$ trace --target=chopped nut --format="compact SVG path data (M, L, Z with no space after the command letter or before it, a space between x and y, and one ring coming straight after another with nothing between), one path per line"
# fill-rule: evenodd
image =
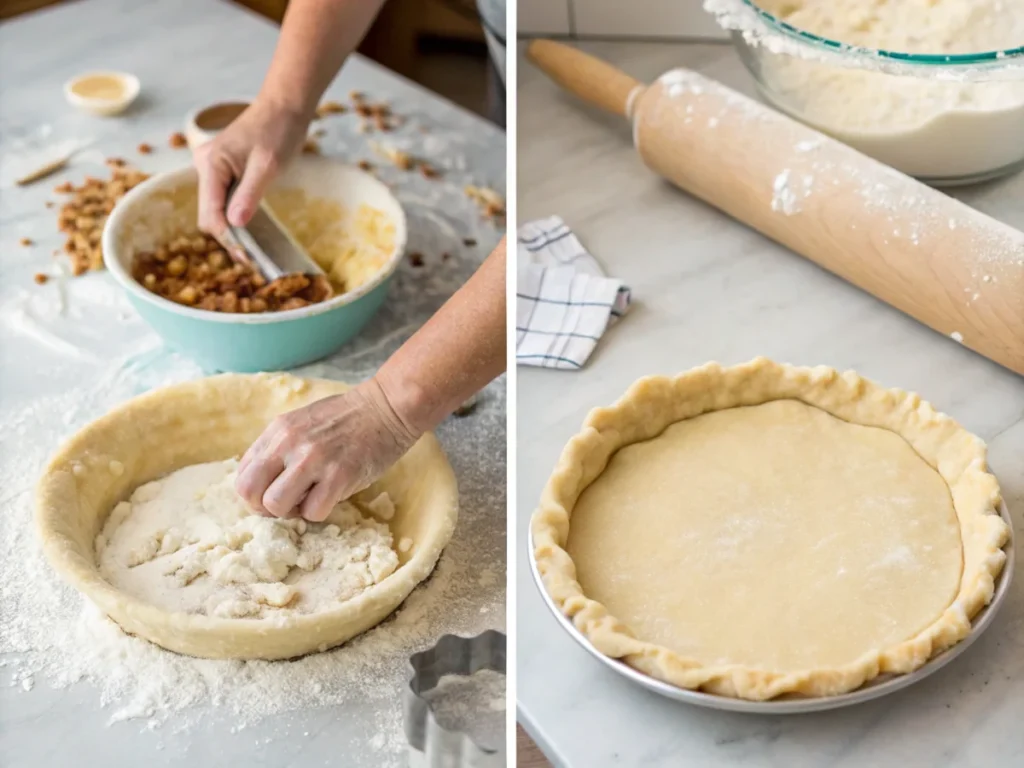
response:
M446 261L450 259L450 255L451 256L449 252L446 252L442 253L442 261Z
M407 171L411 169L415 162L414 158L409 154L401 150L375 141L370 141L371 148L380 155L387 159L400 169Z
M467 247L474 247L477 245L477 241L472 238L463 238L463 244Z
M428 163L420 161L419 168L421 174L424 178L431 179L437 178L441 175L440 171Z
M349 94L350 99L355 102L360 102L364 100L365 96L361 92L353 90Z
M414 252L409 254L409 258L412 266L418 268L424 266L424 259L422 254L418 252Z
M291 274L268 283L264 277L249 267L234 263L214 239L198 232L176 237L153 251L137 253L132 266L132 276L151 292L176 302L208 311L236 313L252 313L293 309L322 301L334 294L333 290L324 276L311 279L307 275Z
M58 194L68 194L73 192L74 188L70 181L65 181L59 185L54 188L54 192Z
M178 277L185 273L188 268L188 260L182 255L178 255L167 264L167 273L173 277Z
M307 138L302 147L302 153L318 155L320 154L320 147L317 141L312 138Z
M187 139L183 133L179 132L175 132L170 135L168 142L170 147L176 149L184 148L188 145Z
M110 157L112 158L107 158L105 162L108 166L116 168L123 167L126 165L126 161L122 158L118 157Z
M61 194L71 193L72 197L58 210L58 228L67 235L63 250L71 257L73 275L80 275L88 271L103 268L103 254L100 246L102 231L107 217L120 197L130 189L148 178L145 174L130 168L114 165L110 181L88 176L82 186L76 188L68 182L55 189Z
M498 193L489 188L469 185L464 188L465 195L477 204L486 218L499 218L505 216L505 202Z
M19 241L20 245L24 247L32 246L33 242L30 238L22 237Z
M36 273L33 278L36 284L42 285L46 283L49 279L47 275L43 273Z
M138 145L137 150L140 154L151 154L153 151L153 147L146 143L142 143Z
M359 169L365 172L372 172L373 166L369 161L365 160L359 160L358 165Z
M339 102L333 101L327 101L318 106L316 113L316 118L322 118L328 115L337 114L342 114L347 112L347 107Z

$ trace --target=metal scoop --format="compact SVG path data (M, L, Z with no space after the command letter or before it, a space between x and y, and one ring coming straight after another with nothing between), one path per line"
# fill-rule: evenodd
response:
M269 282L288 274L301 273L312 277L319 276L326 278L326 273L305 251L264 203L261 201L248 225L242 227L228 226L232 249L238 255L245 257ZM234 181L228 191L227 200L229 206L238 185Z

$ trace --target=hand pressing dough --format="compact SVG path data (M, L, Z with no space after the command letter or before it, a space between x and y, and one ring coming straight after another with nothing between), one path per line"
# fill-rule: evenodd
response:
M591 411L583 430L566 447L533 519L534 555L546 587L556 603L601 652L680 687L757 700L789 693L822 696L850 691L883 672L908 673L968 634L972 617L991 600L1010 531L995 509L1000 497L995 478L986 471L984 444L908 392L882 389L852 373L789 367L761 359L730 369L711 364L674 378L652 377L638 381L616 405Z
M383 621L430 574L452 534L459 510L455 476L434 435L423 435L406 455L350 504L341 504L323 526L265 519L246 513L231 488L232 458L242 454L275 416L349 390L346 384L277 374L227 374L159 389L129 401L80 431L57 452L37 485L36 518L43 551L57 571L127 632L179 653L209 658L290 658L336 646Z
M238 462L234 459L186 467L136 489L128 501L117 504L95 542L101 574L115 586L148 603L172 611L230 618L283 618L294 613L316 613L349 600L388 577L400 565L387 524L364 515L352 502L340 502L323 523L308 523L301 519L274 519L253 514L234 490ZM383 519L390 519L396 511L386 491L365 504L370 511L381 510Z

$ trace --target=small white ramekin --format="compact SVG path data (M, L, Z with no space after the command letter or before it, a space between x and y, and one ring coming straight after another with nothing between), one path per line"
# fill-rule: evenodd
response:
M140 80L132 74L112 71L89 71L76 76L65 83L64 88L65 97L69 103L78 108L96 115L105 116L112 116L124 112L139 95L141 88ZM82 96L74 91L73 87L82 81L97 76L113 78L121 82L123 86L123 92L121 96L115 99L105 99Z

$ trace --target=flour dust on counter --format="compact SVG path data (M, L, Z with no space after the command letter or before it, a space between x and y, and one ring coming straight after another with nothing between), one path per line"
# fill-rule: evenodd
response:
M400 690L408 679L408 658L446 632L473 633L504 625L503 568L504 539L480 532L491 522L469 511L460 522L460 532L445 552L432 576L383 624L339 648L286 662L204 660L177 655L126 633L56 577L43 558L33 535L31 489L24 479L33 477L53 442L96 413L151 387L195 378L202 372L176 355L157 348L119 363L91 386L51 398L41 398L18 414L0 414L3 434L45 436L3 464L3 486L12 490L0 520L0 547L20 555L0 560L0 664L14 688L27 692L41 685L62 689L84 680L96 688L109 725L132 721L141 729L171 734L186 733L211 716L228 718L232 733L246 732L263 720L306 709L341 706L357 701L374 703L377 715L371 745L382 766L399 765L406 746L401 730ZM459 475L462 496L479 510L488 511L496 464L480 465L479 456L494 453L493 437L504 429L504 389L501 380L486 389L468 427L467 419L454 419L437 430ZM302 733L301 721L284 720L295 737ZM326 363L305 375L328 372Z

